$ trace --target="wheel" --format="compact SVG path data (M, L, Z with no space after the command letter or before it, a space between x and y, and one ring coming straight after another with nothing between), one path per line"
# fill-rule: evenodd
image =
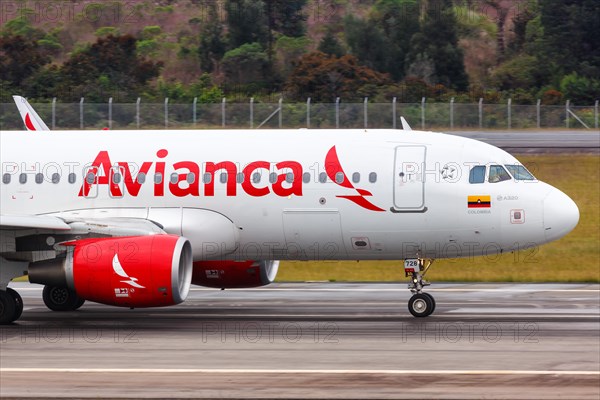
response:
M430 298L433 305L431 310L430 314L434 312L436 308L436 302L434 298L431 294L425 292L421 293L429 297Z
M21 297L18 292L11 288L7 288L7 293L14 299L15 303L15 308L14 321L20 318L22 314L24 306L23 301Z
M411 297L408 303L408 307L411 314L416 317L426 317L430 315L433 311L434 305L432 299L429 295L422 294L416 294Z
M14 318L18 307L13 296L6 291L0 289L0 325L11 324L16 318Z
M74 310L78 310L84 304L86 300L81 298L78 296L77 295L78 300L76 304L75 305Z
M78 304L81 300L74 291L64 287L50 286L45 286L43 292L43 301L48 308L53 311L73 311L82 305Z

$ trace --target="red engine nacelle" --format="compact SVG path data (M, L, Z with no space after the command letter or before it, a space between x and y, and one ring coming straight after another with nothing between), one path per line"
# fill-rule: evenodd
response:
M193 269L192 284L197 285L218 288L248 288L264 286L269 284L274 281L278 271L279 261L274 260L268 261L239 261L222 260L218 261L206 261L194 262Z
M64 285L72 289L83 299L110 305L129 307L154 307L174 305L183 302L189 293L192 275L192 252L190 243L186 238L170 235L147 236L100 239L87 239L66 243L70 248L65 259L57 259L31 265L29 271L30 281L36 283L60 285L64 276Z

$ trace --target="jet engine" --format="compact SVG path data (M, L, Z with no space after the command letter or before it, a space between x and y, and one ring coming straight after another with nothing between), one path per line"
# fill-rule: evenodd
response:
M192 284L197 285L218 288L250 288L264 286L271 283L275 280L280 262L276 260L251 261L239 261L221 260L219 261L206 261L194 262L193 269Z
M172 235L143 236L78 240L61 244L67 247L66 256L30 264L28 272L30 282L68 288L74 290L80 298L108 305L128 307L156 307L173 305L183 302L189 293L192 276L192 251L190 242L183 237Z

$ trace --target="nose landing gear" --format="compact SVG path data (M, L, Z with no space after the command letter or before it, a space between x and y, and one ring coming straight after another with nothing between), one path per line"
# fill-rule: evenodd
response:
M408 285L408 289L414 294L409 300L408 305L409 312L416 317L426 317L432 314L436 306L433 296L428 293L423 292L424 287L431 284L423 278L433 263L434 260L428 260L426 267L424 259L406 259L404 263L405 276L412 278Z

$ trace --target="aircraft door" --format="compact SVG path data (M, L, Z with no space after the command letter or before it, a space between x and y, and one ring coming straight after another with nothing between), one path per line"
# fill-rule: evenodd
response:
M396 147L395 154L393 187L394 206L391 211L400 213L421 212L427 211L425 204L425 178L426 154L427 150L426 146L420 145L405 145Z

